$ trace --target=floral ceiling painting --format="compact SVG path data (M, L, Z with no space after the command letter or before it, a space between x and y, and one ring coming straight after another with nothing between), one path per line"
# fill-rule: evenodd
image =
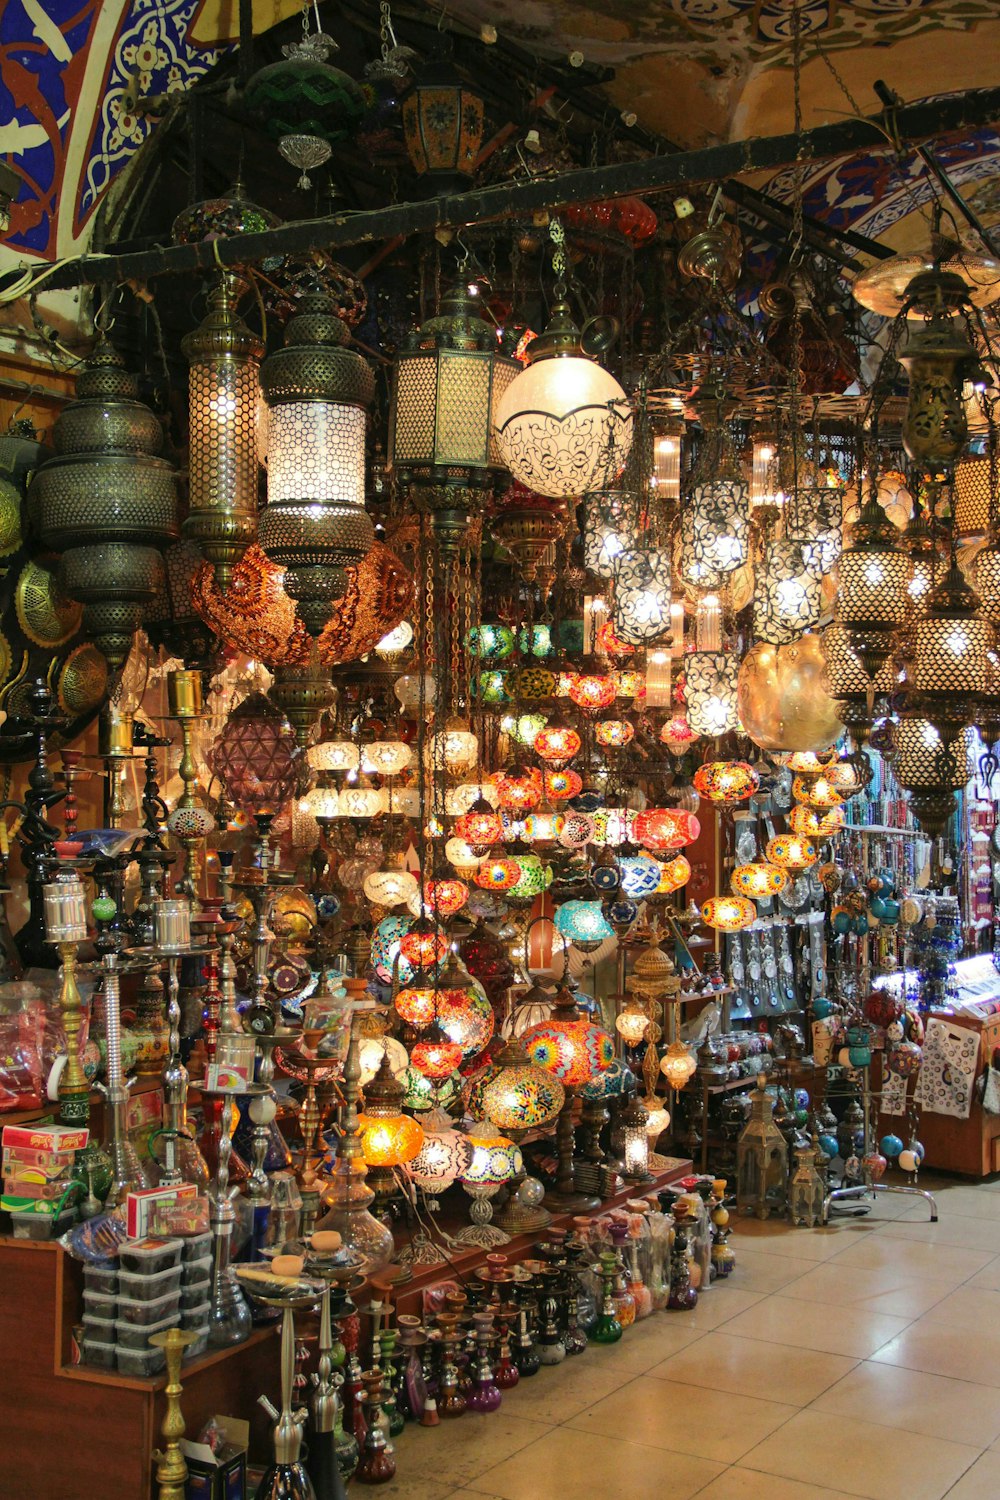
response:
M155 127L155 120L128 107L136 96L174 93L188 88L211 68L223 49L232 45L237 7L226 0L6 0L0 7L0 148L20 171L26 183L13 210L13 231L8 240L8 254L52 259L69 254L87 244L95 211L111 183ZM296 7L286 0L254 6L257 25L271 26Z

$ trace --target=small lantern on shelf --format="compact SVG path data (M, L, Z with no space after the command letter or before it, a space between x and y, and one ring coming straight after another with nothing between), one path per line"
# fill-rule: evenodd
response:
M754 1214L765 1221L771 1212L785 1213L788 1196L788 1153L785 1139L773 1120L774 1098L767 1091L767 1076L761 1073L751 1097L751 1116L737 1143L737 1198L742 1212Z

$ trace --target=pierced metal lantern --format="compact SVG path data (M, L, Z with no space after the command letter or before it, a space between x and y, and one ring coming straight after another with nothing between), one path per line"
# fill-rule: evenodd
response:
M362 561L374 541L374 527L364 508L366 414L374 398L374 377L363 357L348 348L350 329L337 314L335 300L324 293L304 297L286 329L285 347L266 358L261 368L261 385L268 408L268 503L259 519L259 536L262 549L273 562L285 568L285 590L296 602L298 615L309 634L317 637L333 614L332 603L346 590L348 565Z
M985 545L975 558L973 565L973 576L975 587L979 596L982 613L995 624L1000 624L1000 534L994 529L990 534Z
M751 1095L751 1116L737 1144L737 1198L741 1211L754 1214L763 1221L773 1212L784 1214L787 1203L788 1175L788 1151L784 1137L773 1120L774 1098L766 1090L767 1078L761 1074Z
M994 627L978 612L978 600L957 563L953 563L939 585L931 592L925 618L918 621L916 629L916 651L913 669L915 690L950 718L963 712L963 704L984 689L988 673L987 652L993 643Z
M893 634L905 621L907 605L908 560L898 541L898 532L885 515L874 493L870 492L862 508L851 545L843 550L839 567L839 590L836 609L836 619L848 632L853 650L870 678L874 678L891 652Z
M235 311L242 283L227 271L209 295L209 312L200 326L182 340L182 349L190 365L188 384L189 412L189 503L182 533L197 544L201 553L213 566L218 587L229 587L233 568L257 534L259 363L265 348Z
M907 335L897 355L908 371L910 386L902 433L905 450L913 461L930 469L956 461L964 449L968 437L967 418L962 394L966 371L976 356L960 311L970 303L966 283L958 274L935 268L916 276L905 290L905 305L923 316L908 325Z
M122 358L102 337L77 379L76 399L61 411L52 431L56 455L38 468L27 495L42 544L61 555L62 582L69 596L83 605L83 628L114 670L124 665L145 606L155 598L163 575L161 549L179 535L175 470L159 456L163 432L154 411L139 401L136 380L125 370Z
M822 608L821 579L826 569L817 567L818 545L796 539L785 538L770 544L758 573L754 601L754 633L759 639L776 645L789 644L818 623Z
M286 804L294 793L298 777L298 754L294 735L282 712L263 693L251 693L233 709L207 759L213 773L219 777L230 799L242 810L252 813L266 808L277 812Z
M390 464L403 479L438 484L487 485L494 471L503 468L494 433L497 408L502 395L521 368L518 362L501 354L493 326L481 317L477 289L463 280L452 285L442 297L440 311L407 337L397 357L388 454ZM485 637L489 631L506 631L506 627L478 626L478 654L490 656Z
M722 652L701 651L688 654L683 660L688 723L696 735L717 737L739 727L738 700L738 681L740 661L736 655Z
M932 835L940 833L956 808L954 793L964 787L974 772L972 729L964 728L949 737L944 737L938 727L926 718L904 714L894 729L896 756L892 772L900 785L910 792L910 803L914 817L924 831Z
M823 1206L826 1190L824 1181L816 1166L816 1150L805 1137L799 1137L794 1146L795 1168L789 1184L788 1199L788 1213L793 1226L812 1227L822 1222Z
M671 634L671 579L672 567L670 553L629 549L620 554L614 564L614 601L613 620L616 633L621 640L633 646L651 645Z
M693 586L713 587L724 577L743 565L749 557L749 488L742 479L727 477L710 480L695 486L681 517L679 571L685 582Z
M584 550L584 565L587 571L597 577L611 579L618 559L629 547L638 529L640 504L638 493L625 489L605 489L589 494L585 500L585 522L583 530Z

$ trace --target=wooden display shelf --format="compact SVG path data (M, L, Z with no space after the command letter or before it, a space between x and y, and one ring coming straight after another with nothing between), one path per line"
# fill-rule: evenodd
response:
M80 1319L83 1268L55 1243L0 1237L0 1349L0 1463L4 1477L0 1493L23 1493L54 1500L102 1500L106 1496L149 1500L153 1493L153 1449L161 1444L160 1426L165 1412L165 1372L145 1380L72 1363L73 1325ZM266 1462L270 1447L270 1421L255 1402L262 1392L274 1398L280 1389L279 1353L275 1327L256 1329L242 1346L205 1354L182 1367L182 1407L190 1436L213 1414L237 1415L251 1422L251 1458Z

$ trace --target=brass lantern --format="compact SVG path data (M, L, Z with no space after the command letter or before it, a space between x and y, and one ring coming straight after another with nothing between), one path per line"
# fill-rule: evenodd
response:
M476 486L487 486L494 470L503 469L493 430L498 402L521 365L500 353L494 328L481 316L478 289L461 279L444 292L439 312L407 337L397 357L389 445L389 463L405 481L412 478L423 484L461 483Z
M893 767L894 776L900 785L910 793L909 801L914 818L922 829L933 836L940 833L956 809L954 793L964 787L974 772L971 729L965 728L947 737L926 717L904 714L896 726L894 734L896 757Z
M268 356L260 370L261 387L268 407L268 502L259 519L259 541L266 555L285 570L284 589L296 603L298 615L309 634L317 637L333 615L332 602L345 592L348 566L362 561L374 542L374 527L364 507L366 418L375 393L373 372L363 358L347 347L351 335L331 296L322 293L304 296L286 328L285 347Z
M737 1144L737 1198L741 1212L754 1214L764 1221L772 1211L783 1214L786 1210L788 1186L788 1153L785 1140L773 1119L775 1100L766 1090L767 1077L760 1073L751 1096L751 1116Z
M925 616L916 625L916 650L913 670L914 686L929 717L936 722L941 718L950 723L969 721L972 716L969 704L985 687L988 673L987 651L993 645L994 627L979 611L977 597L966 581L957 563L953 562L941 582L931 593Z
M182 349L189 362L189 504L183 534L197 544L203 556L213 564L217 586L228 588L234 566L257 533L259 363L265 348L234 310L241 283L227 271L209 296L209 312L200 326L182 340Z
M894 633L905 622L908 600L907 585L910 571L907 555L899 546L897 530L886 517L872 489L862 508L851 545L844 549L840 561L836 619L847 630L852 648L870 678L874 678L891 653Z
M28 492L37 530L44 545L62 554L62 581L68 595L84 605L83 627L114 670L124 665L145 606L154 599L162 580L161 548L178 536L176 476L168 461L158 457L163 433L154 411L139 401L135 378L126 372L121 356L102 338L77 379L76 399L61 412L52 431L57 455L39 468Z
M909 328L898 357L908 370L910 387L902 434L905 450L915 463L930 470L953 462L963 453L968 434L963 388L966 373L976 356L963 321L962 310L969 302L969 291L961 275L936 268L915 276L907 288L904 301L907 308L923 316Z

